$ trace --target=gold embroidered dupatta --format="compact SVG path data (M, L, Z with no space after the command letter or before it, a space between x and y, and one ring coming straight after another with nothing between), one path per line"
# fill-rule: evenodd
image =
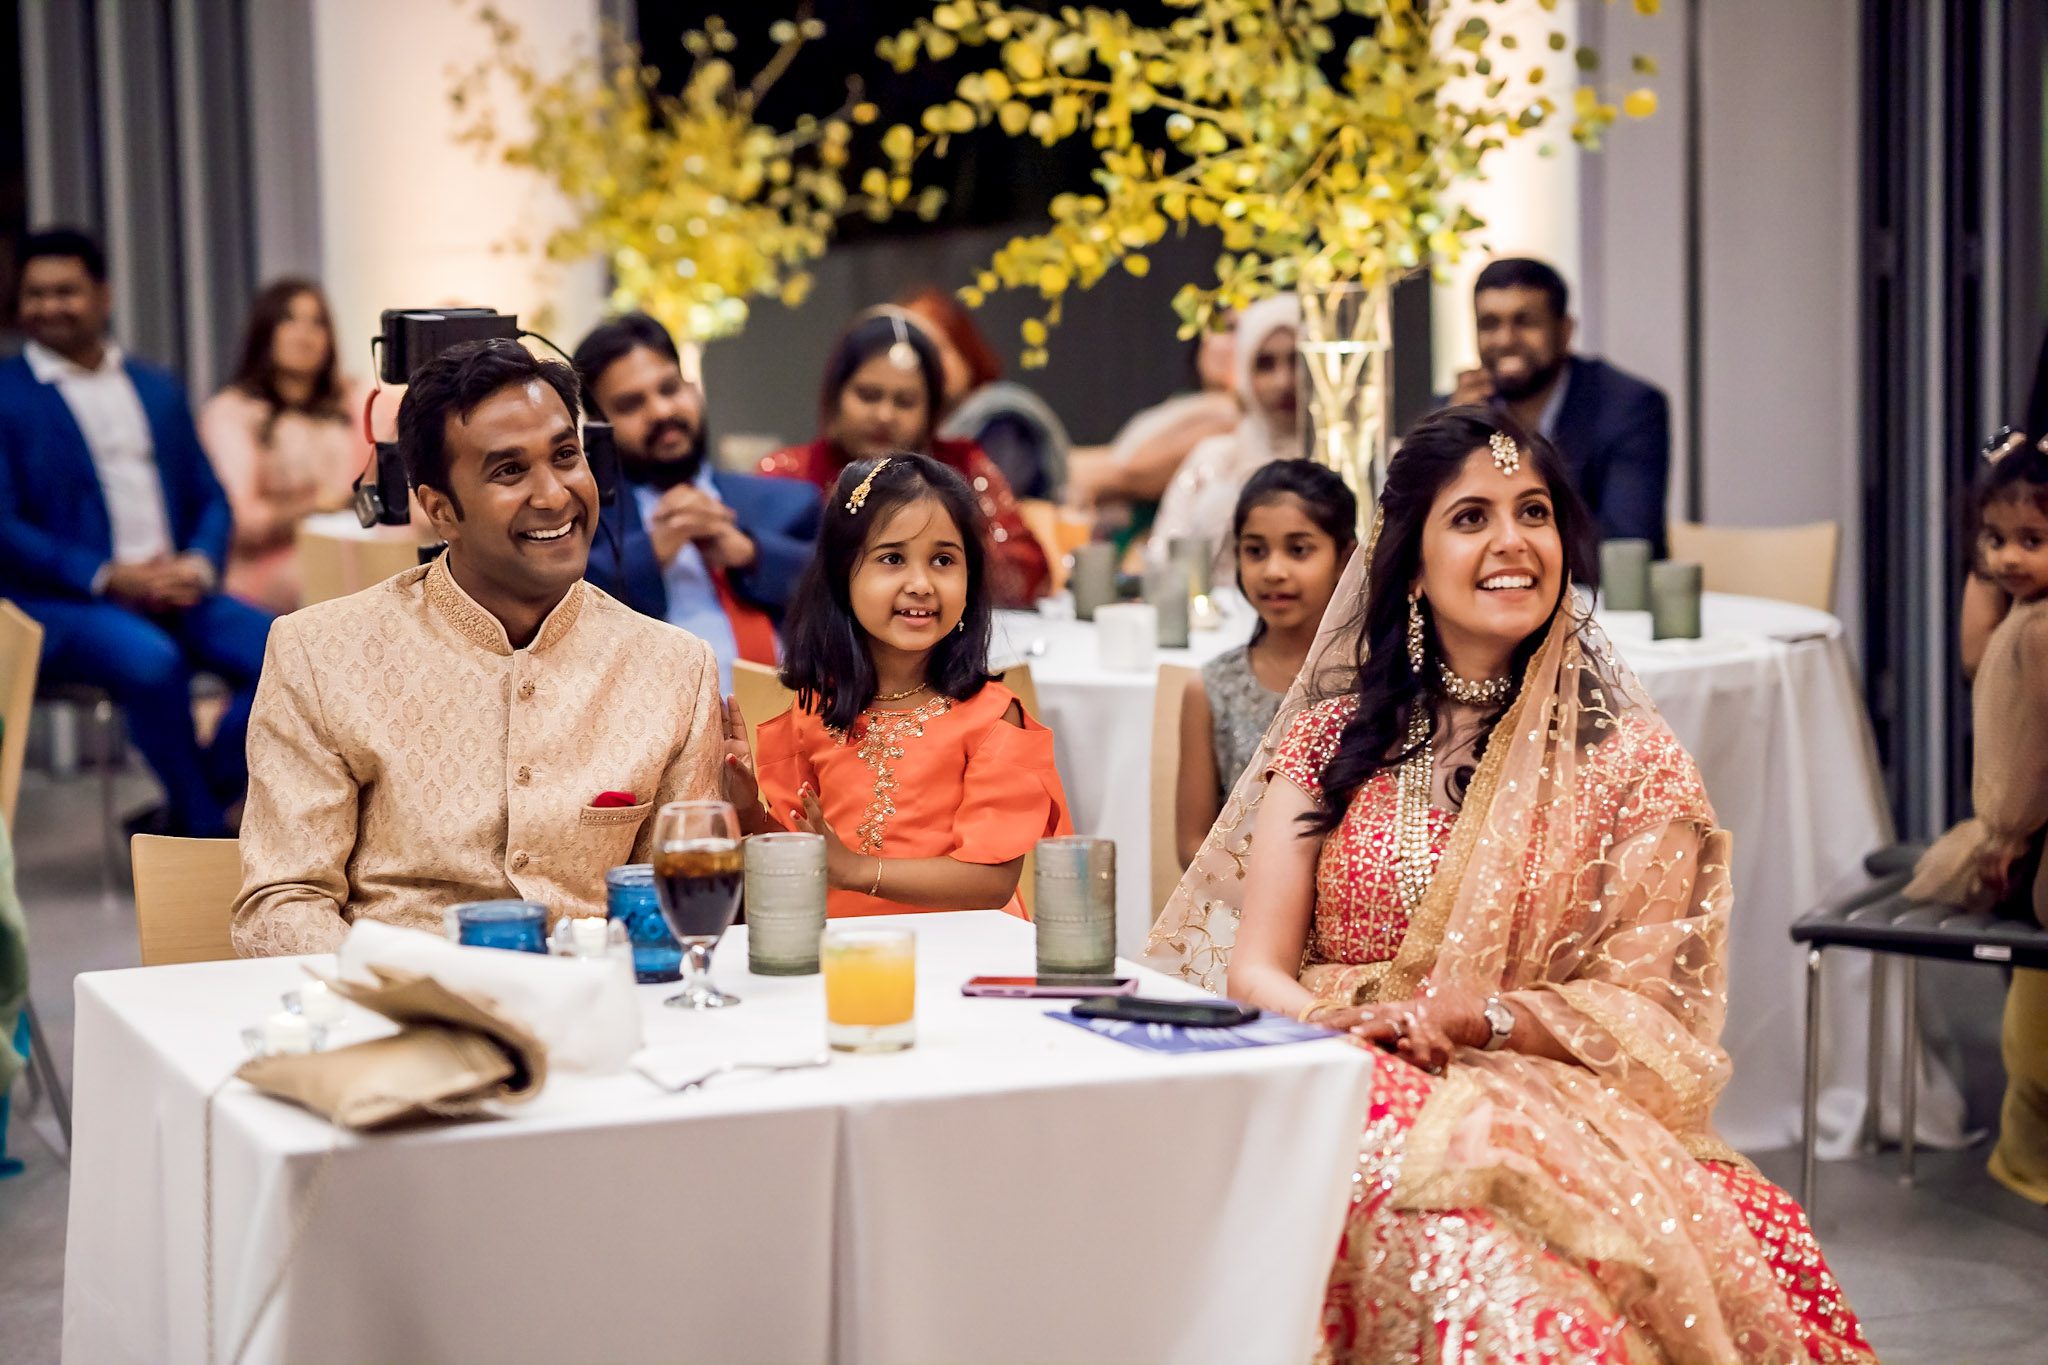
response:
M1527 1011L1578 1061L1573 1065L1511 1052L1463 1051L1437 1085L1405 1142L1394 1206L1411 1211L1488 1208L1584 1266L1671 1362L1786 1362L1804 1358L1800 1326L1740 1213L1696 1161L1735 1156L1712 1135L1708 1117L1730 1071L1718 1041L1725 1010L1728 836L1717 830L1690 760L1594 624L1567 598L1486 747L1440 865L1391 965L1311 965L1302 978L1320 995L1362 1002L1425 997L1439 990L1501 994ZM1220 992L1242 904L1244 870L1272 749L1308 705L1350 692L1370 547L1348 569L1302 676L1155 928L1148 947L1153 962Z

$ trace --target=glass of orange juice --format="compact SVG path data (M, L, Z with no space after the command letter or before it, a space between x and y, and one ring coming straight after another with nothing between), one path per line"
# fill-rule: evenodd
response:
M828 1044L836 1051L881 1052L908 1049L915 1040L915 935L911 930L835 923L827 926L822 940L820 959L826 995Z

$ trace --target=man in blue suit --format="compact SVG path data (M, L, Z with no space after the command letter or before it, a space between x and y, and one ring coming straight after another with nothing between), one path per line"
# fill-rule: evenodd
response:
M1648 539L1659 557L1664 551L1670 457L1669 402L1658 388L1597 358L1571 354L1574 325L1568 311L1568 288L1555 268L1527 257L1493 260L1477 277L1475 292L1480 367L1461 374L1450 402L1501 406L1526 428L1538 430L1560 448L1575 484L1597 518L1604 537Z
M587 578L642 613L680 626L710 643L719 661L723 689L730 693L735 658L771 665L777 663L776 627L798 575L811 558L822 510L814 489L788 481L712 469L706 458L703 394L682 375L677 348L664 327L641 312L603 323L581 342L574 356L589 416L612 423L621 466L620 496L604 512L592 545Z
M248 711L269 630L270 616L216 591L230 535L230 509L196 433L186 400L174 377L125 357L105 336L111 306L103 251L91 237L74 229L54 229L30 235L21 258L19 317L28 342L22 355L0 364L0 591L44 626L43 678L103 686L124 709L133 738L166 789L162 829L181 834L216 837L229 831L224 811L240 799L247 779L243 749ZM192 719L190 687L198 668L222 676L236 693L212 744L201 750Z

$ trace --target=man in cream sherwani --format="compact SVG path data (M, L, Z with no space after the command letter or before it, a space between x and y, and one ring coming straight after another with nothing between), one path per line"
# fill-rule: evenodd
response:
M546 904L552 917L604 913L604 872L650 856L654 810L664 801L718 797L725 740L714 655L702 640L630 609L583 581L599 495L579 441L577 380L569 369L502 339L455 346L418 371L399 409L399 441L422 509L449 547L436 561L349 597L314 605L279 620L271 634L249 729L250 786L241 838L244 884L233 911L233 943L243 956L332 951L361 917L439 932L445 907L471 899L520 898Z

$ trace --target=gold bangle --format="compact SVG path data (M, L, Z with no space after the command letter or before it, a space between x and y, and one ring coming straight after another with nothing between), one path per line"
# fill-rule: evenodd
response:
M878 855L875 860L876 864L876 870L874 879L869 895L875 898L879 897L883 873L883 859Z

